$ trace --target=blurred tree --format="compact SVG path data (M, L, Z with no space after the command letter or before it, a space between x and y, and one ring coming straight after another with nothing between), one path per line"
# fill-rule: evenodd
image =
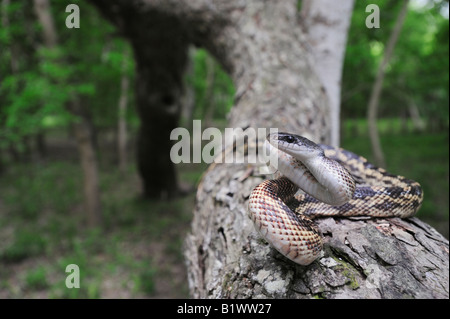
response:
M67 104L69 111L78 117L78 120L74 122L74 130L77 141L83 171L84 187L84 196L86 215L89 226L100 226L102 218L101 213L101 208L98 167L97 158L94 148L92 127L81 99L75 92L67 98ZM42 27L44 44L49 52L56 49L58 44L57 34L49 2L48 0L34 0L34 8L39 21ZM67 63L64 60L64 56L60 56L57 60L52 61L58 69L64 69ZM70 78L62 84L65 86L71 86L71 80Z
M214 93L215 79L216 79L215 64L213 58L207 54L206 59L206 77L207 89L205 93L205 102L204 117L206 127L212 126L212 121L215 105L213 102Z
M411 117L414 112L426 123L428 129L437 130L448 129L448 70L448 29L448 17L442 15L443 8L448 11L448 1L430 0L425 3L421 2L411 1L409 6L402 33L397 42L395 51L386 67L383 88L383 93L380 97L379 110L379 117L399 117L405 114ZM381 61L384 50L384 43L388 42L389 30L393 29L395 19L401 7L402 2L396 1L381 0L376 2L380 9L380 29L369 29L365 27L365 19L367 15L365 11L366 3L362 1L356 1L352 19L345 59L342 87L342 118L363 118L366 114L365 107L370 96L371 86L376 75L377 67Z
M206 50L199 48L192 51L191 57L192 61L191 72L188 72L186 80L187 87L192 87L193 91L193 100L194 107L191 112L190 121L194 118L203 119L209 118L208 123L214 118L223 120L230 110L233 104L235 89L232 81L228 74L223 69L219 63Z
M2 0L1 11L0 47L6 50L0 50L0 152L6 161L5 151L14 151L13 155L23 153L26 148L26 142L35 136L42 138L47 129L57 127L61 128L72 126L80 146L90 144L92 146L80 148L85 169L96 167L96 152L95 148L97 131L104 128L117 130L118 116L117 107L120 95L125 93L131 103L134 97L131 88L120 90L122 77L125 76L133 82L134 63L130 56L130 47L125 41L118 39L113 27L100 19L97 11L84 1L77 0L71 1L81 6L81 29L66 29L65 21L68 14L65 10L67 2L52 2L51 12L47 1L36 0L36 14L27 0L17 1ZM94 181L91 187L85 189L86 196L97 200L92 200L90 206L99 208L98 183ZM136 121L136 114L128 109L125 115L126 120L132 124ZM86 180L95 179L96 172L85 170ZM91 219L92 224L98 223ZM52 25L48 20L53 19Z
M390 36L381 62L379 66L368 104L368 113L367 117L368 121L369 133L370 138L374 155L375 163L381 167L385 167L385 161L381 146L379 139L378 130L376 121L377 117L379 101L382 90L383 82L387 65L392 55L403 25L408 9L409 0L403 0L402 7Z
M390 78L388 85L396 87L407 95L410 99L400 99L399 103L408 105L410 110L414 109L413 104L417 105L417 112L426 120L428 129L434 131L448 131L449 109L449 95L448 90L449 80L449 20L442 15L442 6L447 3L446 11L448 15L448 1L429 1L427 5L422 7L412 7L405 22L405 33L400 37L398 47L398 56L391 72L399 75ZM420 30L419 35L409 30Z
M183 73L187 65L188 57L188 48L187 31L182 23L168 14L152 11L142 14L136 11L135 3L125 7L133 13L124 21L122 15L118 15L113 6L109 2L97 1L90 1L95 5L99 7L102 13L117 25L122 33L129 38L133 47L137 71L135 84L137 109L141 120L137 141L137 157L138 169L143 182L143 195L148 198L171 198L177 196L179 192L176 171L174 165L170 159L170 150L173 142L168 138L172 130L177 127L181 108L181 97L183 93L184 78Z
M118 106L118 132L117 136L119 167L122 174L124 173L127 165L127 137L126 114L128 99L129 83L128 66L129 54L126 48L123 53L122 64L122 70L120 90L120 96Z
M25 143L31 136L40 136L41 149L43 148L42 121L46 116L54 112L59 112L66 121L69 117L69 113L60 107L67 97L66 91L58 90L52 79L56 77L67 77L71 70L61 70L47 60L62 53L57 49L51 51L38 48L38 35L35 31L36 21L32 6L27 6L25 2L19 2L9 3L5 0L2 4L2 13L3 27L0 31L0 45L6 49L0 51L1 80L0 85L0 122L2 126L0 133L0 149L10 149L19 154L25 150L28 154L29 144ZM43 64L39 61L48 61Z

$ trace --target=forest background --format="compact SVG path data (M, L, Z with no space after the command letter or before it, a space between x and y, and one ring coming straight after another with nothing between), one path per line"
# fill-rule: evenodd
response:
M65 28L67 1L51 1L49 13L53 18L58 33L53 43L49 43L32 2L2 0L0 10L0 298L45 297L188 297L188 292L182 254L182 243L191 221L196 187L207 164L182 164L177 166L180 195L170 200L144 198L135 157L136 138L140 123L135 106L135 67L131 45L86 1L70 1L80 6L80 29ZM429 223L448 238L449 194L449 88L448 1L411 1L399 40L386 70L377 123L388 171L420 181L425 193L425 201L417 216ZM367 106L376 74L391 30L400 9L400 1L376 1L381 13L380 29L366 29L366 2L355 1L346 51L341 92L341 146L373 160L368 131ZM180 126L192 129L192 119L202 119L203 128L211 126L223 129L234 100L235 89L228 75L205 49L191 47L186 74ZM91 220L85 213L83 170L80 160L81 125L87 125L92 133L93 154L97 157L99 194L96 208L99 216ZM84 271L82 289L67 289L65 267L74 262ZM75 96L78 103L70 104Z

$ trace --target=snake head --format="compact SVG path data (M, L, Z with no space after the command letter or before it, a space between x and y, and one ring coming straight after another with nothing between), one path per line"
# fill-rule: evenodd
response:
M324 152L322 148L315 143L305 137L290 133L279 132L277 133L272 133L267 136L269 143L277 148L281 151L293 156L298 159L305 159L314 157L319 156L323 156Z

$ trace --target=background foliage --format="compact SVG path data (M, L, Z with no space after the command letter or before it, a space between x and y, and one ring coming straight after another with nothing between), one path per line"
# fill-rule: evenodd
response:
M449 63L449 19L441 14L446 6L448 13L448 1L429 1L425 3L416 1L412 1L398 42L395 48L394 55L388 66L381 99L379 113L380 117L406 118L410 116L408 108L413 104L417 106L420 116L425 120L429 130L444 130L448 128L449 111L448 107L449 99L448 89L449 81L448 73ZM342 119L365 117L367 103L378 66L382 58L384 46L388 38L402 2L382 0L376 2L380 9L380 29L366 29L365 24L366 15L365 8L367 4L363 1L356 1L349 35L344 67L342 94Z

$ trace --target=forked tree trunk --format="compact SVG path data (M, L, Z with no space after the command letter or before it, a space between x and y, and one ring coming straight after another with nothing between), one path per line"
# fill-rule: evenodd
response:
M197 298L259 298L278 297L301 298L325 297L386 298L393 297L448 298L448 241L433 229L416 218L405 220L394 219L358 220L328 218L319 220L319 226L325 237L325 255L309 266L304 267L293 264L270 247L256 232L247 214L248 198L252 189L265 177L253 175L247 164L213 164L204 175L198 188L192 226L185 243L185 255L191 296ZM90 0L123 30L134 30L125 34L132 41L147 39L142 35L155 32L157 26L146 22L158 17L166 20L167 25L182 25L178 31L183 33L188 41L207 48L231 75L236 87L235 105L230 115L229 127L274 128L303 135L317 142L330 142L328 102L320 83L309 63L308 53L305 49L305 37L300 27L296 10L296 1L230 0L226 1L198 0L186 1L166 0L122 1ZM137 65L150 73L154 61L139 60ZM140 77L138 87L149 88L152 83L145 77ZM153 43L152 50L167 50L166 46ZM170 138L165 132L159 135L159 139ZM135 46L136 51L146 48ZM154 152L166 152L161 148Z

